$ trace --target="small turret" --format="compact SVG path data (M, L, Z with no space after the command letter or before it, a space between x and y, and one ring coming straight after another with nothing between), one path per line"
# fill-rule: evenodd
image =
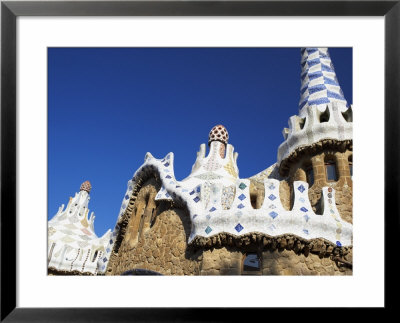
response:
M111 251L109 245L111 242L112 233L109 229L101 238L97 236L94 229L94 223L95 217L93 212L89 215L89 204L90 198L89 194L92 188L89 181L86 181L81 184L79 193L76 193L74 197L71 197L67 206L64 211L64 204L60 207L57 213L48 223L48 267L54 272L60 271L74 273L81 272L96 274L99 270L101 272L105 270L105 264Z
M350 223L352 218L351 201L347 199L352 195L352 134L353 116L352 107L348 105L340 86L327 48L302 48L301 53L301 63L302 69L299 108L299 114L289 118L289 127L283 130L284 142L279 146L277 159L280 175L289 179L290 184L294 181L303 181L308 182L313 199L312 206L317 208L317 202L320 198L323 187L330 186L337 190L337 204L343 218Z

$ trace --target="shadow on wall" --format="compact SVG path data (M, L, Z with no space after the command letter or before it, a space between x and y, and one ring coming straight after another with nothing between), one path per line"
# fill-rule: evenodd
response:
M185 242L189 241L189 237L191 232L191 225L189 211L186 206L173 206L168 202L164 201L160 201L156 210L156 214L154 218L154 222L157 221L157 217L164 212L171 211L175 213L179 218L183 227L185 236ZM190 260L198 261L202 254L202 249L198 249L191 247L193 246L186 245L185 254L185 259Z
M162 276L162 274L155 271L144 269L131 269L133 270L129 270L122 273L121 275L158 275Z

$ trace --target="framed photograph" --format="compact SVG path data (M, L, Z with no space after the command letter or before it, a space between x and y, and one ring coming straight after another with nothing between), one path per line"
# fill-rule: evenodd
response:
M3 1L1 7L2 102L1 107L2 168L1 179L1 319L7 321L41 320L62 321L122 321L132 317L139 321L204 320L226 318L223 308L316 307L391 307L386 294L394 234L389 231L397 227L397 195L398 150L399 20L400 6L397 1L305 1L285 2L263 1L127 1L121 2ZM315 294L322 295L329 290L329 305L324 297L308 302ZM301 299L282 300L288 294L302 294ZM211 307L215 309L207 314L202 309ZM252 297L238 297L251 291ZM353 139L355 160L353 175Z

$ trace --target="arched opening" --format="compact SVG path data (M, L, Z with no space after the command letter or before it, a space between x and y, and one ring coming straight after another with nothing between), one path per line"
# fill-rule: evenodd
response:
M261 260L258 254L256 253L246 253L244 258L243 263L242 273L244 274L248 273L249 274L260 272L261 268Z
M338 179L338 175L337 171L336 162L333 156L329 156L325 158L325 162L326 180L329 182L337 181Z

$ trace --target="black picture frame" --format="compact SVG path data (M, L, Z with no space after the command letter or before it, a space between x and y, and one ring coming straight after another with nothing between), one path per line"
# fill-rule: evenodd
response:
M390 286L398 286L398 274L390 274L396 268L394 264L397 246L393 240L399 230L399 182L400 178L399 163L400 141L398 128L400 109L400 1L370 1L366 0L356 1L278 1L274 0L242 1L149 1L1 1L1 268L1 294L1 321L10 322L78 322L93 321L100 322L151 321L155 322L166 321L182 322L191 321L236 321L236 316L242 309L223 308L213 309L210 316L210 309L198 309L178 308L107 308L16 308L16 266L16 165L17 161L16 150L16 21L18 16L385 16L385 128L385 185L385 309L395 308L396 304L389 299ZM260 315L256 310L251 315Z

